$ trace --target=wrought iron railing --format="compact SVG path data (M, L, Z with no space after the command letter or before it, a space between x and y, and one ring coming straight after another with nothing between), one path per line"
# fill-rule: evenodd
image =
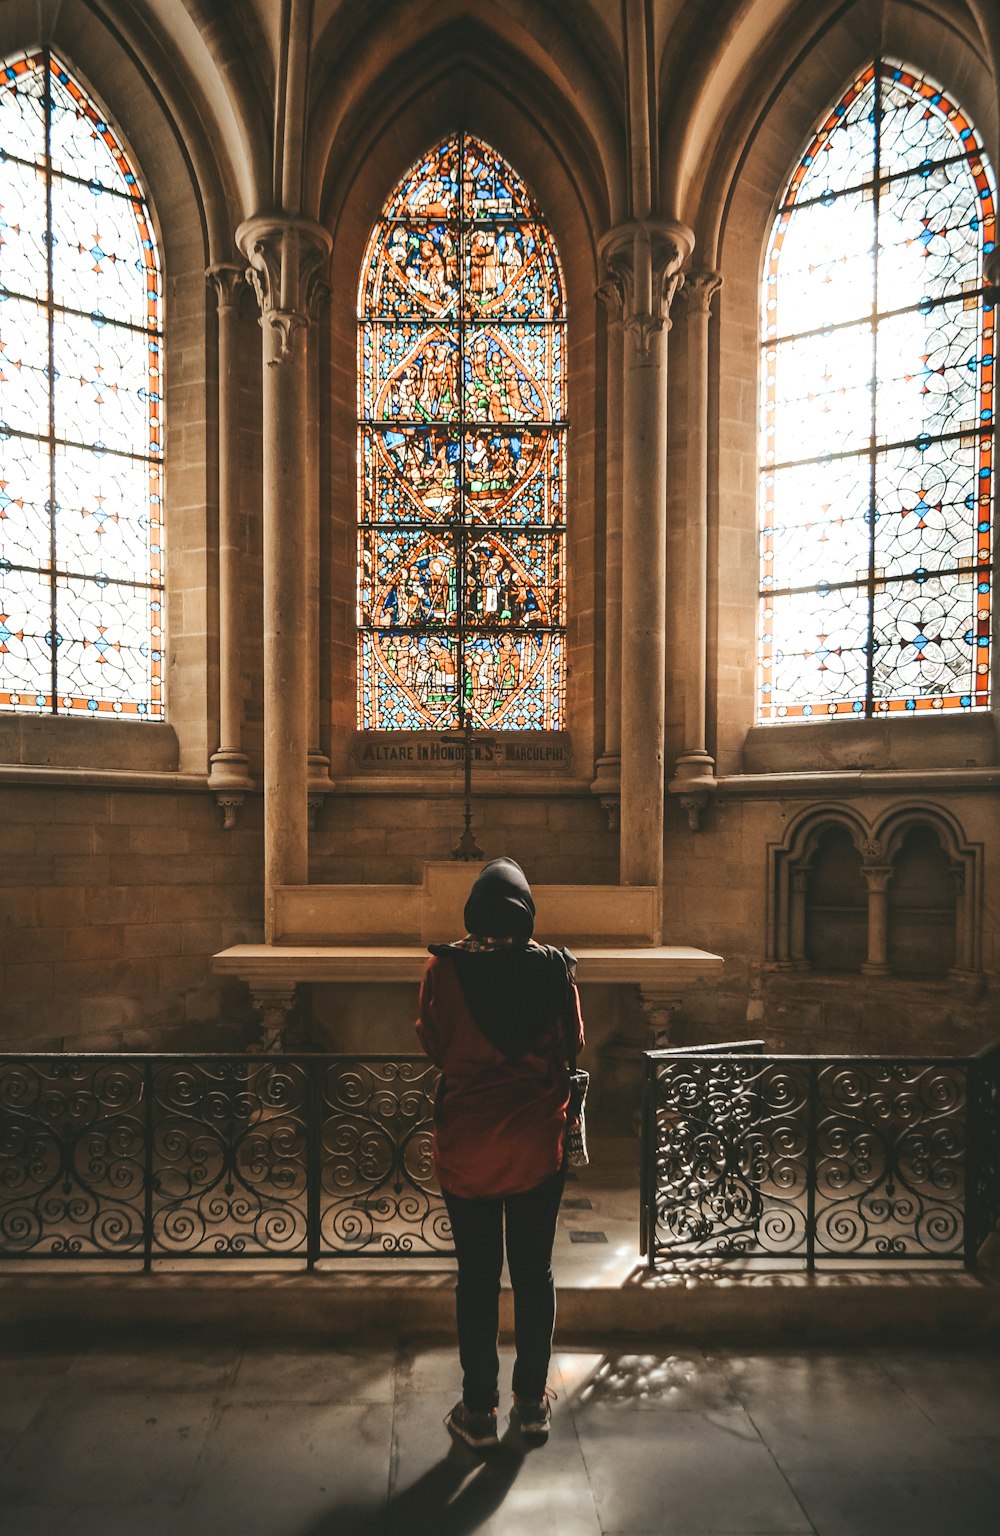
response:
M58 1055L0 1056L0 1259L135 1260L148 1270L155 1260L297 1259L311 1269L320 1258L438 1256L453 1252L444 1205L434 1178L431 1154L431 1110L439 1072L425 1058L398 1056Z
M969 1058L826 1057L764 1054L760 1041L733 1046L647 1052L643 1127L641 1247L651 1268L664 1258L804 1259L809 1270L826 1261L874 1262L959 1261L973 1268L980 1248L1000 1220L1000 1041Z

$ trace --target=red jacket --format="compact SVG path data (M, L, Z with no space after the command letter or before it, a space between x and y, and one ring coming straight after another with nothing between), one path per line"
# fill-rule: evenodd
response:
M440 1186L461 1198L498 1197L524 1192L558 1171L561 1166L568 1094L564 1025L561 1019L537 1051L511 1062L495 1049L476 1024L468 1008L456 971L446 956L432 956L428 962L421 984L417 1033L428 1057L443 1070L434 1109L434 1162ZM584 1033L577 988L573 986L577 1051L584 1049Z

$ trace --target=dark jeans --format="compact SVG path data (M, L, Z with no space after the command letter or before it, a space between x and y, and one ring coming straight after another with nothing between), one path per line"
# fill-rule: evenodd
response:
M563 1169L527 1192L499 1198L464 1198L442 1191L452 1226L458 1263L456 1306L460 1360L463 1370L463 1398L468 1408L477 1411L497 1407L499 1363L497 1349L500 1283L506 1225L506 1250L514 1302L516 1359L513 1375L513 1391L519 1398L540 1399L545 1390L555 1317L555 1293L551 1262L557 1216L565 1180Z

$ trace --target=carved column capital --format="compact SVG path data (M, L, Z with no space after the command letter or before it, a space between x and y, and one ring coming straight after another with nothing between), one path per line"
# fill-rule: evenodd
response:
M862 873L867 883L869 892L886 892L894 873L894 868L890 865L862 864Z
M621 286L617 279L608 275L604 281L599 284L595 291L595 296L606 310L608 325L621 325L623 318L623 299Z
M236 241L248 260L247 278L253 286L261 313L261 325L273 331L274 349L267 366L277 366L293 355L297 335L308 327L310 307L317 283L321 283L332 245L331 235L321 226L309 220L276 215L259 215L244 222L236 232Z
M626 332L635 335L641 357L648 357L653 336L670 327L670 309L675 295L683 280L680 268L694 248L694 234L685 226L669 220L648 219L630 221L609 231L600 242L599 251L604 276L599 295L608 287L617 290Z
M682 999L674 993L646 986L640 986L638 990L640 1003L647 1022L648 1034L647 1049L661 1049L670 1045L669 1036L671 1020L682 1008Z
M215 294L217 307L219 311L237 308L246 287L246 266L236 263L223 262L211 265L206 270L206 281Z
M724 281L720 273L708 270L686 272L683 289L683 295L689 315L708 316L711 310L712 299Z
M280 1053L284 1047L284 1033L295 998L296 989L295 984L283 987L265 984L251 984L251 1005L260 1012L261 1037L247 1046L247 1054L255 1055Z

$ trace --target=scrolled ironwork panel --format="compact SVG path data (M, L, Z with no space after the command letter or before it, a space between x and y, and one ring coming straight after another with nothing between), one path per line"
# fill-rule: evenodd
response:
M306 1253L306 1149L306 1069L294 1059L238 1057L160 1061L153 1075L153 1252L159 1256L233 1258L256 1255L293 1256Z
M657 1066L654 1090L655 1170L654 1253L680 1257L794 1256L805 1252L805 1222L808 1073L803 1063L759 1057L700 1057L662 1061Z
M137 1256L142 1251L145 1141L142 1066L131 1059L52 1057L0 1058L0 1254L17 1257L87 1258Z
M970 1136L975 1136L974 1211L975 1228L972 1237L972 1251L976 1251L997 1228L1000 1223L1000 1043L982 1054L975 1063L974 1081L975 1087L970 1094Z
M322 1079L322 1118L320 1158L320 1252L324 1255L406 1256L447 1254L453 1251L449 1224L433 1171L431 1117L439 1070L424 1060L360 1058L336 1058L324 1067Z
M823 1063L819 1071L816 1137L816 1252L839 1258L953 1258L962 1255L964 1240L965 1165L967 1121L966 1063L929 1063L861 1058Z

